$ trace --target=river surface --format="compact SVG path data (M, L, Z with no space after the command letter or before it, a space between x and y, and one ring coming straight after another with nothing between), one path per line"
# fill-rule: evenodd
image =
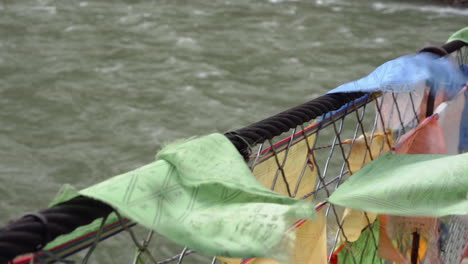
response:
M23 213L46 207L62 185L67 183L82 188L150 162L161 146L176 139L239 128L320 95L340 84L362 77L387 60L414 52L427 44L441 44L455 31L468 25L468 10L438 5L425 1L316 0L312 1L255 0L89 1L16 1L2 0L0 7L0 226ZM129 263L134 251L124 241L130 240L126 234L112 242L104 243L94 263ZM176 250L169 242L158 240L156 255L172 255Z

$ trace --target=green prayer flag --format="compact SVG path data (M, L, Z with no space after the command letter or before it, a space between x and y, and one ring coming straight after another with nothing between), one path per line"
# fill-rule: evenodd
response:
M167 146L158 153L156 161L133 171L112 178L80 191L79 194L99 200L111 205L125 216L150 229L154 230L180 244L207 254L229 257L267 257L281 259L287 257L287 246L292 241L292 236L288 229L298 219L313 219L315 215L314 205L306 202L278 194L261 185L256 179L237 150L227 138L220 134L213 134L199 138L177 142Z
M456 155L401 154L397 155L388 152L375 160L352 176L331 195L328 200L331 203L342 206L380 214L388 214L406 216L440 217L448 215L461 215L468 214L468 153Z
M464 28L459 30L452 35L450 37L447 42L450 42L456 40L464 41L462 42L468 43L468 27L466 27Z
M102 221L105 219L96 219L88 225L81 226L74 230L73 232L59 236L44 247L47 250L51 250L55 248L63 245L69 242L83 237L99 230L99 228L103 225ZM70 200L79 196L79 191L69 184L64 184L56 196L53 201L49 206L51 207L66 201ZM62 247L54 251L54 254L58 256L67 255L71 251L69 247L73 248L75 246L73 242L72 244L65 247ZM114 213L110 213L107 217L104 224L105 226L119 222L118 216ZM89 239L89 241L83 241L77 246L90 246L94 241L94 236L93 239ZM127 227L132 223L124 222ZM48 259L43 259L47 264Z
M367 226L362 232L358 240L354 242L350 243L346 243L342 251L338 255L338 263L343 264L359 263L362 264L375 264L377 263L382 264L386 262L378 256L378 248L380 220L376 220L373 224Z

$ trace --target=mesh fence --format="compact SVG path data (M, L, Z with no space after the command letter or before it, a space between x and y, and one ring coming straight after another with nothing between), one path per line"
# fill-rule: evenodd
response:
M375 215L362 213L361 217L363 222L359 239L346 230L346 219L356 213L341 207L322 203L345 181L354 173L367 164L392 148L397 140L407 131L417 126L425 116L421 116L427 95L427 88L423 86L410 93L368 94L344 106L340 109L292 129L283 135L254 146L250 146L251 154L247 164L261 183L275 191L295 198L308 200L319 205L316 209L326 216L326 252L327 263L388 263L378 257L379 237L378 231L382 223ZM85 236L72 240L65 244L54 246L27 256L19 257L12 263L88 263L96 251L105 249L105 244L100 242L118 233L127 232L135 249L135 254L132 263L230 263L257 263L255 259L232 260L206 256L188 248L181 248L179 254L167 257L154 254L154 248L160 246L157 240L161 237L150 230L142 236L142 229L135 231L134 223L115 212L106 219L100 219L101 223L99 230L92 230ZM437 247L441 250L436 254L447 263L459 263L459 259L468 239L466 220L462 217L453 217L442 220L445 232L437 231L445 234L444 243ZM413 263L434 263L430 253L420 254L418 233L412 231L410 243L407 237L396 238L399 250L409 252ZM468 63L468 52L466 47L456 52L455 58L462 67ZM78 252L78 258L68 258Z

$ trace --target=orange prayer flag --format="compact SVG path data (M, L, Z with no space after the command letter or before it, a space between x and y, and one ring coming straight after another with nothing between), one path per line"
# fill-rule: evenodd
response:
M420 125L413 129L412 129L402 136L395 147L395 154L447 154L446 146L444 137L443 132L438 122L438 115L434 115L429 117L422 121Z

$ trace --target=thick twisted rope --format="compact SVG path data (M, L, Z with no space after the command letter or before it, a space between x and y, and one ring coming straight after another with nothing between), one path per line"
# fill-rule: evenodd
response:
M60 235L69 233L81 226L89 224L99 218L105 217L111 213L113 209L107 204L85 197L81 196L74 199L33 214L28 214L0 229L0 263L4 264L19 255L37 251ZM249 144L253 145L272 138L280 134L329 112L336 110L342 106L364 95L363 93L345 93L325 95L306 103L241 129L225 134L246 158L249 151Z
M0 229L0 263L6 263L19 255L32 252L39 250L58 236L69 233L77 228L91 223L96 219L105 217L113 211L112 207L104 203L81 196L64 203L45 209L33 214L27 214L23 217L17 220L12 222L5 227Z
M347 103L364 96L364 93L336 93L334 94L327 94L308 102L285 111L255 123L251 125L232 132L229 132L225 134L236 147L243 156L247 160L250 153L249 146L253 146L280 135L289 130L332 111L338 110L341 107Z

